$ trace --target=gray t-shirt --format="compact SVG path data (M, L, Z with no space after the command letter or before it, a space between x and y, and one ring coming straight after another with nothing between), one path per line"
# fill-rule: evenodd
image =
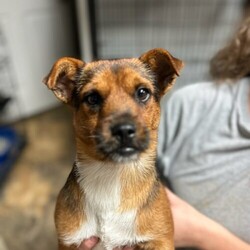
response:
M250 112L248 108L248 99L250 96L250 79L246 78L237 83L231 84L227 84L199 83L185 87L173 93L169 100L163 104L162 116L159 134L159 148L158 152L160 164L163 173L169 180L172 188L174 192L195 207L204 214L223 225L236 235L250 244Z

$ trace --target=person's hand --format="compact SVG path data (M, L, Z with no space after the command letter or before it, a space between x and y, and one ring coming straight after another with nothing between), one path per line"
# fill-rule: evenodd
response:
M173 193L167 189L167 193L170 203L172 211L173 218L174 224L174 232L175 246L178 247L188 247L194 246L192 247L199 245L199 229L200 225L204 219L204 216L196 210L186 202L178 197Z
M78 249L79 250L91 250L96 246L99 241L100 240L96 237L92 237L88 239L83 241ZM133 248L132 247L124 246L126 247L118 248L113 249L115 250L133 250Z
M199 249L208 250L226 250L236 250L234 249L243 250L250 250L250 245L240 239L234 235L221 225L202 214L186 202L178 197L170 191L166 189L171 206L174 224L174 238L176 247L195 247Z
M79 247L78 250L91 250L99 241L100 240L96 237L92 237L88 239L83 241Z

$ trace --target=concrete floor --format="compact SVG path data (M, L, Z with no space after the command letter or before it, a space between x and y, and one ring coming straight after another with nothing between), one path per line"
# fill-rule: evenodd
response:
M18 123L16 126L20 131L25 131L27 139L27 145L13 168L6 182L0 189L0 250L53 250L57 248L57 244L53 216L56 198L59 191L63 185L70 171L74 157L74 139L73 135L71 113L66 107L60 107L40 115Z

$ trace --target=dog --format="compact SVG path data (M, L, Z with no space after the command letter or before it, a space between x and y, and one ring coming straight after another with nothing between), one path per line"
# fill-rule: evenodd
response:
M160 116L160 99L173 85L183 66L183 62L173 56L166 50L159 48L146 52L138 58L94 61L89 63L73 58L62 58L57 61L44 81L48 88L53 91L57 98L73 108L73 119L76 141L76 159L68 178L58 197L55 212L55 221L59 244L59 250L77 250L82 241L92 236L97 236L100 240L95 249L113 250L115 247L132 246L136 249L155 250L174 250L173 225L170 207L164 188L159 180L155 166L156 158L157 132Z

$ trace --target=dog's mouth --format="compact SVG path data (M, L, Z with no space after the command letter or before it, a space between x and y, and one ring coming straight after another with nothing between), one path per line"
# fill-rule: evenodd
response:
M100 131L96 137L96 142L98 151L104 156L116 162L132 160L136 159L139 155L139 154L147 149L149 144L149 134L148 130L144 127L139 129L133 123L129 122L124 122L122 123L118 123L109 127L108 132Z
M123 146L125 145L112 146L108 143L107 145L103 145L98 147L100 153L101 152L104 156L104 157L116 162L128 161L131 160L136 160L141 152L142 152L148 147L144 146L137 147L131 146Z
M123 146L125 147L120 147L117 151L117 153L123 156L129 156L137 153L138 151L137 149L131 146Z

